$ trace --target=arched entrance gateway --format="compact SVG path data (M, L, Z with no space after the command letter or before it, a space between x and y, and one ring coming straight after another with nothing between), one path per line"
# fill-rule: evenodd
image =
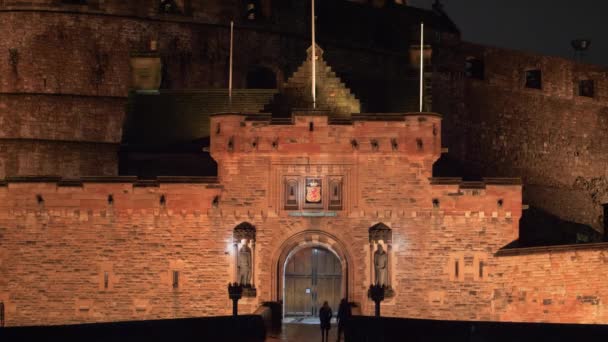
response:
M338 257L328 250L321 247L306 247L292 254L286 261L284 273L284 316L318 316L318 311L324 301L327 301L335 313L342 295L341 281L342 277L341 263Z
M348 268L350 257L344 245L332 235L322 231L306 231L295 235L285 241L279 249L280 253L275 259L276 271L273 276L273 297L283 302L283 316L317 316L320 307L324 301L328 301L335 313L341 298L347 298L351 297L349 285L352 281Z

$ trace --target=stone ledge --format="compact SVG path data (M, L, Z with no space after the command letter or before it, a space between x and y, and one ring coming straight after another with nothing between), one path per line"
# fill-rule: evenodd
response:
M18 176L16 177L8 177L5 179L0 179L0 186L6 186L10 183L55 183L59 186L81 186L86 183L129 183L135 186L158 186L161 184L210 184L210 187L222 187L217 177L200 177L178 176L160 176L153 179L140 179L134 176L94 176L75 178L64 178L57 176Z
M459 177L430 177L429 180L432 185L457 185L463 189L484 189L488 185L522 185L522 182L520 178L483 178L482 181L463 181L463 179Z
M496 257L501 257L514 256L535 254L552 253L556 253L569 252L583 250L608 250L608 242L602 242L600 243L592 243L576 244L562 245L544 246L515 248L506 248L498 250L495 254Z
M267 113L261 113L257 114L249 113L232 112L216 113L210 115L211 117L216 116L230 115L239 116L243 116L245 121L250 121L267 122L272 125L291 125L295 124L295 117L318 116L324 116L328 117L328 125L351 125L357 122L365 121L396 122L400 122L405 121L407 117L419 117L420 122L426 121L426 117L433 117L442 118L442 114L427 112L384 113L363 113L351 114L350 117L336 116L329 113L328 110L318 109L294 109L291 117L273 117Z

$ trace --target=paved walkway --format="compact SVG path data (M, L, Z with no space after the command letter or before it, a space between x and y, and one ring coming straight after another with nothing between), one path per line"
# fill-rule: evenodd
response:
M310 342L321 341L321 331L317 320L317 324L301 323L284 323L280 335L276 335L270 334L265 341L272 342L287 341L292 342ZM337 335L337 325L332 324L329 334L329 341L331 342L336 341Z

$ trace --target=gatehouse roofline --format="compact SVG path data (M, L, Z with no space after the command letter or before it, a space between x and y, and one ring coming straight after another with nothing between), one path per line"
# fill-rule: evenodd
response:
M314 109L299 109L294 111L290 117L274 117L269 113L256 113L224 112L211 114L211 117L232 116L239 116L244 118L244 121L259 122L263 122L272 125L296 124L295 123L297 117L327 117L327 121L329 125L340 125L351 124L360 121L384 121L388 122L403 121L408 117L432 117L442 119L442 115L434 112L414 112L392 113L352 113L350 117L340 116L335 116L326 110Z

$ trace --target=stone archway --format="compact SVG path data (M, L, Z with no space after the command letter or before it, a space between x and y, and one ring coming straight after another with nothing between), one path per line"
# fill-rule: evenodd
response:
M340 301L343 297L342 280L342 264L338 256L333 252L321 246L303 246L293 250L285 261L283 282L283 310L284 316L301 317L318 317L318 313L323 303L327 301L333 311L337 312Z
M285 267L290 258L300 251L309 248L321 248L330 252L339 259L341 266L341 295L352 300L353 294L353 274L349 269L353 259L349 253L345 245L334 236L326 232L318 230L308 230L296 234L284 241L273 257L272 262L276 270L272 275L272 298L277 301L282 301L284 296L284 291Z

